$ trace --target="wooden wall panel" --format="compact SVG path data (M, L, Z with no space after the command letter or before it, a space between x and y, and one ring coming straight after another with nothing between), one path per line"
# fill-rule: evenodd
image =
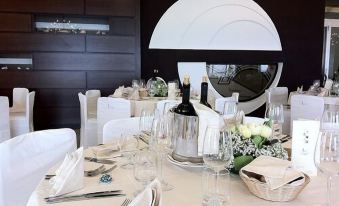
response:
M64 127L71 128L81 128L79 127L80 117L80 107L74 107L68 108L58 107L50 108L42 107L44 108L35 107L34 110L34 123L35 121L34 128L35 130L39 130L49 128L49 129L58 128L66 128ZM45 121L40 121L43 120Z
M1 0L0 3L0 11L13 12L21 12L42 13L49 13L72 14L83 14L84 12L84 0Z
M91 15L102 15L121 16L125 16L134 17L136 13L136 0L86 0L86 14Z
M53 108L57 107L62 108L77 107L81 106L80 105L78 97L78 93L81 92L83 93L87 90L83 89L34 89L36 93L35 106L39 108L43 108L44 107L48 108L53 107Z
M5 71L0 73L0 88L5 88L24 87L33 89L34 88L86 88L86 72L69 72L71 71L65 72L58 71L50 72L46 72L40 71L42 72L12 71Z
M108 33L115 35L135 35L136 33L136 23L135 19L131 18L117 17L111 17L109 18L110 32Z
M81 52L85 51L85 36L83 35L54 34L28 33L0 33L0 51L18 51L22 52L31 51L66 51Z
M32 28L32 22L31 15L29 14L22 14L4 13L0 13L0 31L25 32L31 32Z
M113 93L114 91L113 89L117 88L119 86L124 85L126 86L131 85L131 81L136 78L135 73L133 72L119 72L121 73L113 72L87 72L87 87L90 88L112 88Z
M135 37L131 36L95 36L90 35L86 36L86 51L89 52L102 52L121 53L135 53Z
M85 53L87 54L71 53L35 53L33 59L35 67L35 70L97 70L123 71L135 71L135 56L131 54L93 54Z

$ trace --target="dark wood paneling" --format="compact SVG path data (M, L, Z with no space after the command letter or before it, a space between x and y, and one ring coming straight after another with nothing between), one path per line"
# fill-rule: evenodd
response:
M53 34L26 33L0 33L0 51L21 51L19 52L28 51L68 51L81 52L85 51L85 44L84 46L85 36L83 35L75 35Z
M121 73L113 72L87 72L87 88L117 88L118 86L125 85L131 85L131 81L136 78L136 76L134 72L119 72Z
M122 53L135 53L135 37L131 36L96 36L88 35L90 36L86 36L86 51L89 52L103 52Z
M113 35L135 35L136 33L136 31L135 26L139 23L136 23L137 20L131 18L121 17L110 17L109 20L110 29L109 33Z
M35 103L36 107L42 108L47 107L45 108L52 107L61 107L63 108L68 107L66 108L73 107L78 107L80 106L78 97L78 93L81 92L85 93L85 89L34 89L36 93Z
M34 64L36 70L99 70L122 71L136 71L135 62L135 56L131 54L90 54L62 53L35 53L33 58Z
M122 16L127 16L134 17L135 15L136 5L135 0L86 0L86 14L93 15L101 15Z
M31 15L27 14L18 14L4 13L0 13L0 31L5 31L26 32L30 32L32 29L31 19Z
M38 72L16 71L4 71L0 73L0 88L12 88L16 87L37 88L86 88L86 72L44 72L42 71Z
M35 130L39 130L49 128L60 128L67 127L76 128L80 128L79 121L80 123L80 107L68 108L57 107L53 108L43 108L35 107L34 110L34 114Z
M13 12L22 12L43 13L49 13L72 14L83 14L84 12L84 0L1 0L0 3L0 11Z

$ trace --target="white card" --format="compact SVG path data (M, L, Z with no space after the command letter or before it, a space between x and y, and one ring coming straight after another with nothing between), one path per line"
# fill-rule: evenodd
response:
M316 147L317 140L319 135L320 127L320 122L311 120L293 120L292 149L292 156L291 160L294 168L303 172L311 176L317 176L317 169L315 165L314 158L314 154Z

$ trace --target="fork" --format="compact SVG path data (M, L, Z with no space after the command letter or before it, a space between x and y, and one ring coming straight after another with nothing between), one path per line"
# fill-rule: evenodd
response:
M128 206L129 204L130 202L131 204L131 200L127 198L126 198L122 204L120 205L123 206Z

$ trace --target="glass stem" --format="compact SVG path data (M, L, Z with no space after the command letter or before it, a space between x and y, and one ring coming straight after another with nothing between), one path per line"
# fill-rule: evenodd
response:
M327 204L325 205L330 206L332 206L332 199L331 192L332 184L331 179L332 181L332 177L331 175L327 177Z
M159 171L159 176L160 182L163 182L164 181L163 176L163 154L160 154L159 156L158 165L159 169L158 167Z

